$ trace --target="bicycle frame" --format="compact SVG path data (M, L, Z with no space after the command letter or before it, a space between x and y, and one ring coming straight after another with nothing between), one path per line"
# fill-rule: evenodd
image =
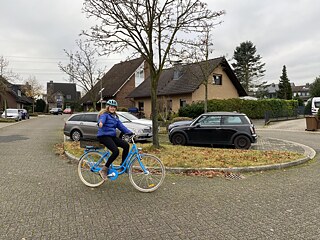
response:
M112 163L110 166L110 170L115 173L114 179L110 179L114 181L117 177L117 176L122 174L126 172L130 165L130 164L135 158L136 157L140 165L144 172L144 173L148 174L148 172L144 166L141 161L141 155L140 153L141 149L137 147L132 137L131 142L132 140L132 145L126 158L124 162L119 166L114 166ZM87 146L84 151L84 155L89 152L98 152L102 154L101 158L92 166L90 166L90 170L93 172L99 172L101 169L100 165L105 158L106 162L111 155L111 154L109 150L104 151L102 148L95 148L91 146Z

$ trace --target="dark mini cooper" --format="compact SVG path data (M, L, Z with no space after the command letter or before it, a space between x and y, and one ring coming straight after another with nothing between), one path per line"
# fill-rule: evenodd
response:
M169 126L169 141L175 145L232 145L238 149L249 149L252 143L256 143L257 137L254 126L250 120L245 114L233 112L209 112L201 115L192 121L190 122L185 121L185 124L181 124L175 123L171 126Z

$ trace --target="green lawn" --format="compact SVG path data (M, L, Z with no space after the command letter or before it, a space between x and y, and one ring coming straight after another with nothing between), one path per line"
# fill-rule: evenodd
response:
M167 134L159 134L159 140L162 148L158 149L153 148L151 143L137 143L138 147L142 147L144 152L153 154L160 158L166 167L181 167L204 168L208 168L221 167L225 168L232 167L238 167L257 166L281 163L287 162L299 159L303 157L303 155L295 152L281 151L276 150L274 151L244 150L225 148L197 147L191 146L177 146L169 143ZM78 157L82 155L84 149L80 147L79 142L66 142L64 145L65 150ZM115 162L120 161L118 158Z

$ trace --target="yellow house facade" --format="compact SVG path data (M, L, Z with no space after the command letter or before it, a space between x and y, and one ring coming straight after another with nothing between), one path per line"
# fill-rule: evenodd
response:
M160 110L164 108L174 113L178 112L179 108L194 102L204 101L205 97L205 86L203 82L201 66L202 63L196 63L192 64L184 65L178 67L164 70L160 77L158 84L158 89L157 93L158 99L158 105ZM225 58L221 57L209 60L209 67L208 72L210 73L208 79L208 99L223 99L236 98L248 95L245 91ZM150 118L151 114L150 80L150 79L147 79L135 89L128 96L139 110L144 113L147 118Z

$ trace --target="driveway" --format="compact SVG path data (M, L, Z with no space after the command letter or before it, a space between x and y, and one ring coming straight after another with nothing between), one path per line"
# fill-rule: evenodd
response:
M320 208L318 203L320 195L319 181L320 177L320 165L317 159L301 166L290 169L247 174L240 180L228 180L222 177L209 178L168 175L162 187L150 194L140 193L131 186L126 175L114 182L108 182L96 189L91 189L83 185L77 175L77 166L51 151L55 145L63 140L64 115L41 117L21 122L15 125L0 129L0 167L1 171L0 178L0 239L175 239L320 239L320 225L319 220ZM262 136L282 137L308 145L319 151L318 142L320 135L308 132L282 131L260 127L257 132Z

